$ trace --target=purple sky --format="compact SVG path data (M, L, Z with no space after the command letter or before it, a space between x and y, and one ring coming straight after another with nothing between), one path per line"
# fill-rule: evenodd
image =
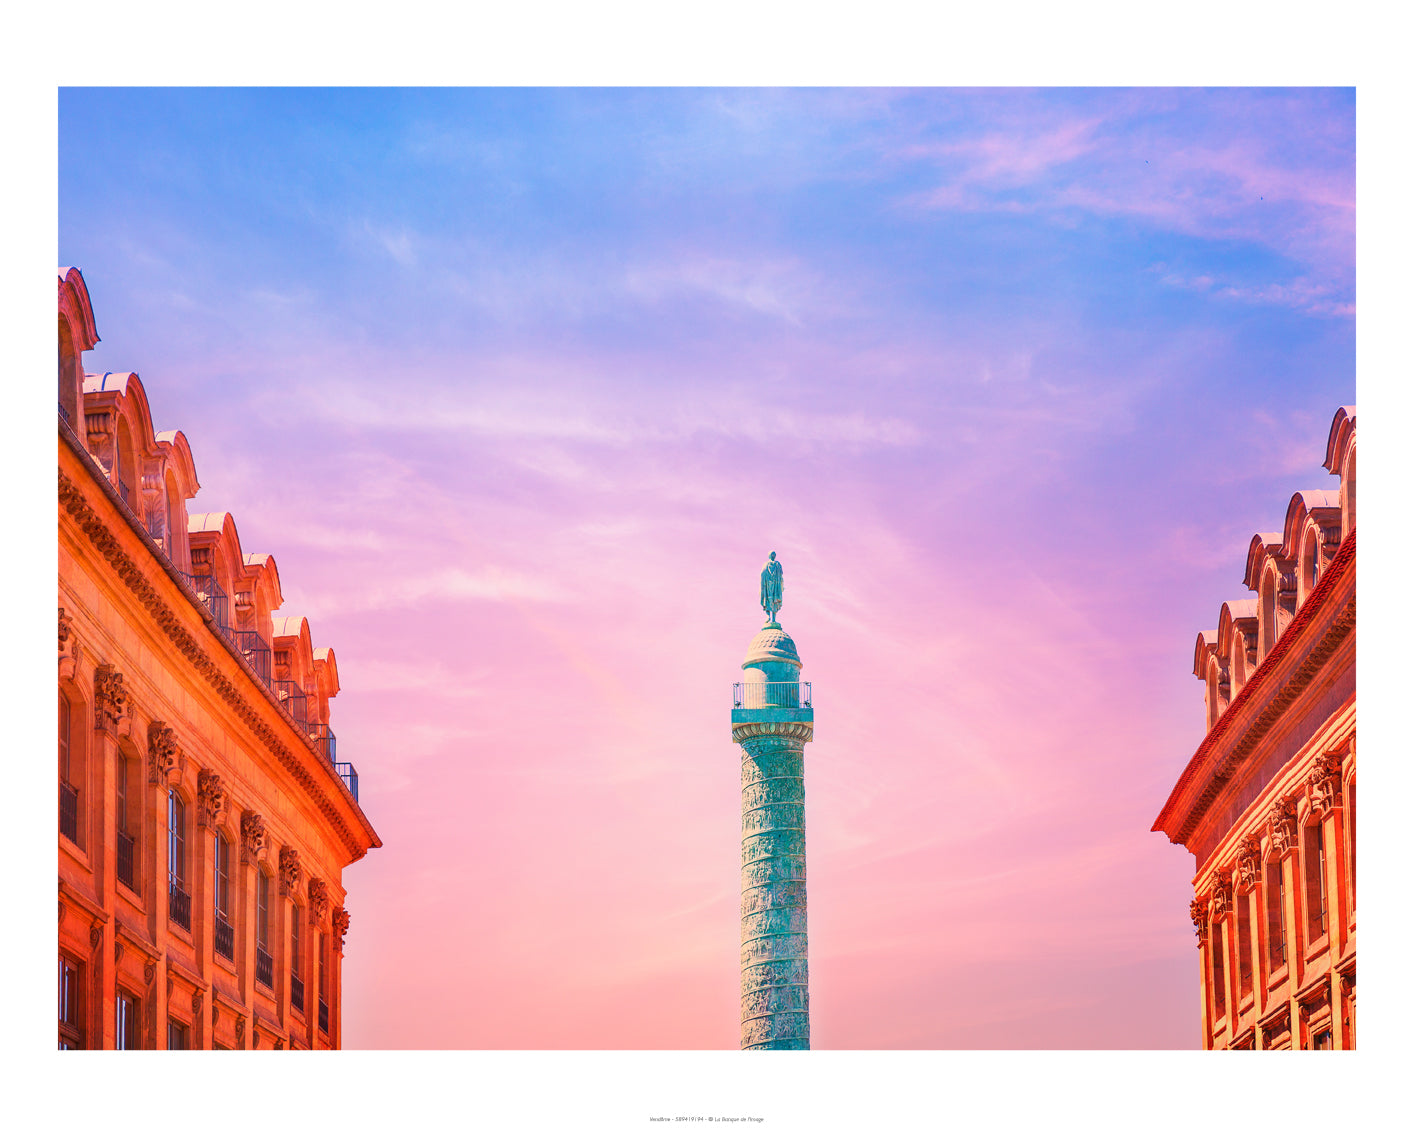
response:
M1249 535L1278 527L1293 490L1330 486L1320 463L1333 410L1355 400L1354 94L1351 90L1011 91L60 91L58 261L83 268L103 340L87 368L141 372L158 427L187 433L203 488L190 509L233 512L246 550L276 555L287 603L337 655L343 687L331 720L384 846L346 873L353 921L345 963L345 1041L350 1047L733 1048L737 1043L738 756L729 738L730 687L757 625L757 571L770 549L785 563L784 625L797 641L817 700L817 738L806 752L814 1048L1197 1047L1200 1029L1188 855L1148 828L1203 732L1202 686L1190 674L1192 644L1240 583ZM428 939L458 941L462 964L427 963Z

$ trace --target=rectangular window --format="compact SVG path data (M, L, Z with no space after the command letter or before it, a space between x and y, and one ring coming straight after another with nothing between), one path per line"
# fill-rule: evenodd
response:
M71 753L72 715L69 703L61 692L58 699L59 760L60 778L67 783L72 781Z
M74 775L72 743L72 708L61 692L58 703L59 757L59 825L61 834L75 844L79 845L78 800L78 788L73 782Z
M1349 897L1350 912L1356 908L1356 779L1348 784L1348 801L1347 824L1349 863Z
M303 1013L305 1008L304 991L304 983L300 975L301 968L300 959L300 907L292 901L291 906L291 933L290 948L291 952L289 964L290 978L290 1003L292 1008Z
M258 947L268 950L270 945L269 936L269 915L270 877L258 869L256 882L257 898L256 938Z
M214 837L214 889L215 913L218 918L229 922L230 856L230 845L218 832Z
M82 971L79 965L61 954L59 958L58 975L58 1050L75 1050L83 1048L82 1005Z
M177 1021L169 1019L168 1024L168 1034L167 1049L172 1050L189 1050L189 1033L186 1025Z
M1304 828L1303 850L1304 854L1305 899L1307 918L1307 940L1312 943L1327 931L1326 902L1326 887L1322 824L1316 823Z
M117 1050L140 1050L140 1002L138 998L120 990L117 997L116 1008L115 1046Z
M135 868L135 841L130 832L137 826L131 820L130 781L132 777L133 762L120 753L117 760L116 779L116 876L131 891L137 892Z
M321 1031L328 1034L329 1030L328 995L328 972L327 935L321 932L318 936L318 947L317 951L318 965L318 1024Z
M1267 864L1265 894L1268 959L1271 972L1284 967L1287 962L1287 946L1285 930L1283 865L1281 861Z
M169 877L171 882L185 890L185 839L184 835L185 813L185 806L175 788L169 790Z
M1331 1029L1325 1029L1316 1033L1312 1038L1311 1047L1312 1050L1332 1050L1332 1033Z
M1251 910L1251 894L1247 893L1237 896L1238 973L1240 986L1240 995L1242 999L1253 994Z
M1222 1016L1226 1010L1226 978L1224 952L1225 922L1211 922L1209 936L1209 944L1211 960L1213 1005L1216 1016Z

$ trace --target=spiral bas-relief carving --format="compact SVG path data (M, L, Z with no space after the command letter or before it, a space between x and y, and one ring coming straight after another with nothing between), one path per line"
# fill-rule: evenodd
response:
M806 1049L809 1045L807 931L803 741L796 736L756 736L742 742L741 780L742 824L740 993L741 997L741 1048Z

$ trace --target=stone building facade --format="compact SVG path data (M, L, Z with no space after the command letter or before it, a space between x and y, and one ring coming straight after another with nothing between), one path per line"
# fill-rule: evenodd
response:
M1193 671L1205 684L1207 732L1152 827L1195 854L1194 898L1190 911L1199 942L1204 1047L1218 1049L1356 1048L1356 409L1343 406L1333 419L1323 466L1338 479L1337 487L1294 494L1281 531L1255 534L1245 562L1244 582L1253 596L1222 604L1216 631L1198 635Z
M155 432L143 384L136 373L84 374L81 355L98 341L88 290L78 269L60 269L58 279L58 863L59 1044L60 1048L338 1048L341 1035L341 960L349 922L341 871L381 842L359 804L357 771L338 759L328 708L340 684L333 650L314 647L305 618L278 615L282 584L272 556L246 553L228 513L189 513L187 503L199 489L192 453L182 432Z

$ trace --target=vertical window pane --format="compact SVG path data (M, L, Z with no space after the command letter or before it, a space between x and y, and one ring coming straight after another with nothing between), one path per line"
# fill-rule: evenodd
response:
M68 700L60 693L58 703L59 753L60 774L65 783L71 782L71 711Z
M1251 953L1252 942L1250 908L1251 896L1248 892L1237 897L1238 970L1241 998L1253 993Z
M298 975L300 971L300 907L292 902L291 907L291 947L290 970L293 975Z
M257 944L264 949L269 949L269 877L258 869L257 878Z

